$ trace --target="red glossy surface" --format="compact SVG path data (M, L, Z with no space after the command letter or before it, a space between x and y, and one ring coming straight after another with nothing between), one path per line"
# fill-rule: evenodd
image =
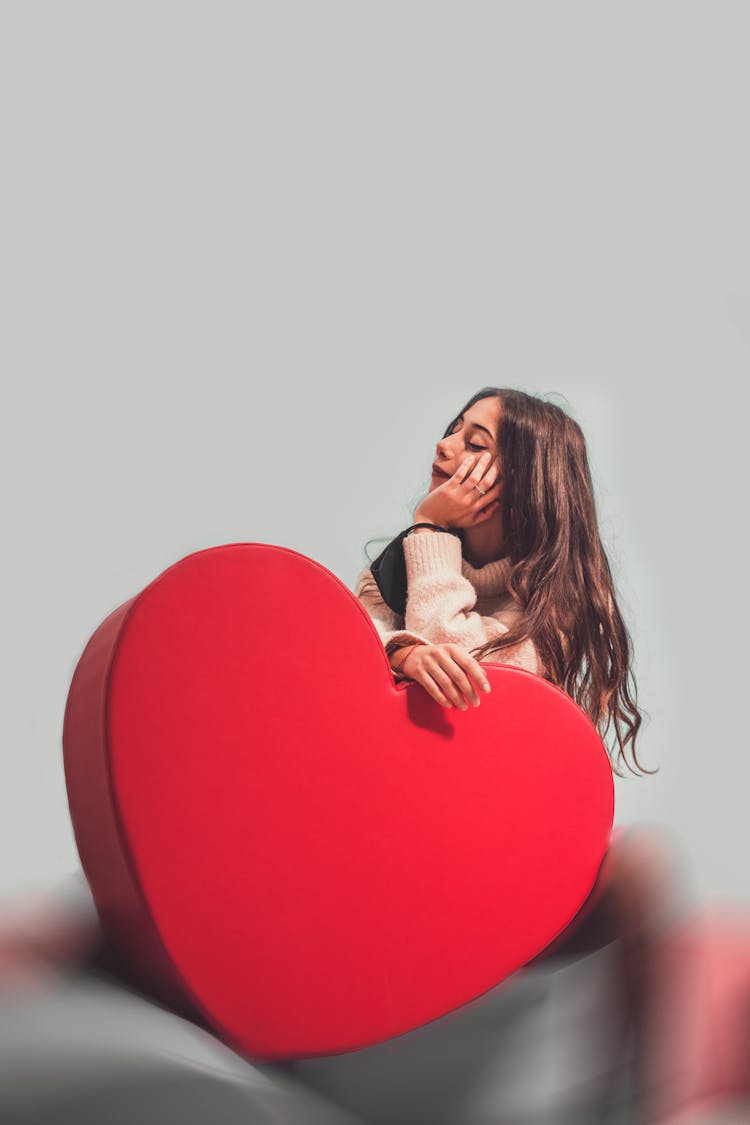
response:
M613 817L613 776L603 745L588 718L563 692L525 670L485 664L493 688L476 710L445 712L416 683L396 686L374 626L358 600L330 571L295 551L262 544L232 544L195 553L175 564L103 622L80 657L69 692L63 738L69 802L81 859L108 934L151 986L170 998L187 994L229 1043L253 1057L265 1060L328 1054L360 1048L414 1029L483 994L532 958L563 930L587 897L606 851Z

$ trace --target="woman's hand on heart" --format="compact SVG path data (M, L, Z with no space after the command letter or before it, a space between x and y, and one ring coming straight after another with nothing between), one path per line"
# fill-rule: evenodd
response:
M414 522L429 522L450 528L463 528L472 527L484 522L497 512L500 505L499 459L486 452L480 456L472 455L465 457L454 474L427 495L419 504L414 514Z
M486 675L478 662L460 645L452 643L439 644L419 644L413 647L400 666L400 670L404 675L420 684L434 700L446 708L455 707L466 711L468 699L474 707L479 706L480 698L479 691L490 692L490 685Z

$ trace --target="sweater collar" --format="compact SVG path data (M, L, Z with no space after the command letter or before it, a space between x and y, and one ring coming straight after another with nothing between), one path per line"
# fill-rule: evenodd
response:
M500 559L490 562L478 568L473 567L466 559L462 557L462 575L471 582L479 596L495 596L506 590L508 577L511 566L510 556L506 556Z

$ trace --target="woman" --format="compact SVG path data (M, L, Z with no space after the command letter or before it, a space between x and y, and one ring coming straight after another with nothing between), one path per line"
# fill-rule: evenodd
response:
M438 443L429 491L414 511L414 525L400 534L358 578L355 591L373 619L397 677L415 680L443 707L477 706L490 687L479 660L514 664L547 678L567 692L586 711L603 738L613 726L620 759L629 745L637 770L654 774L640 765L634 747L642 717L635 703L630 639L617 606L610 568L600 539L585 441L579 425L556 405L515 389L488 387L475 394L453 420ZM593 890L574 920L535 960L591 951L617 940L621 949L623 1007L643 1036L647 1009L650 951L668 924L676 881L669 847L651 830L617 828Z
M560 407L519 390L488 387L475 394L453 420L438 443L430 488L414 512L414 523L359 575L355 591L375 622L396 677L414 679L443 707L479 706L481 693L491 690L479 660L514 664L547 678L571 695L590 717L604 740L613 727L619 756L632 769L624 753L629 744L636 768L645 773L634 750L641 719L634 697L630 639L617 606L610 568L600 539L585 441L580 427Z

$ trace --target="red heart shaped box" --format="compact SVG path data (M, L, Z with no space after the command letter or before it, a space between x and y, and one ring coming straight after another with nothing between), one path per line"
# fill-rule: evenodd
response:
M108 937L151 988L169 999L186 996L225 1040L252 1058L269 1061L353 1051L419 1027L479 997L546 948L575 916L593 886L608 846L614 806L612 771L605 749L589 718L564 692L526 670L484 663L492 688L477 709L445 711L416 683L395 684L382 643L365 608L331 571L294 550L247 542L199 551L176 563L104 620L87 644L74 672L65 712L63 743L69 803L80 857Z

